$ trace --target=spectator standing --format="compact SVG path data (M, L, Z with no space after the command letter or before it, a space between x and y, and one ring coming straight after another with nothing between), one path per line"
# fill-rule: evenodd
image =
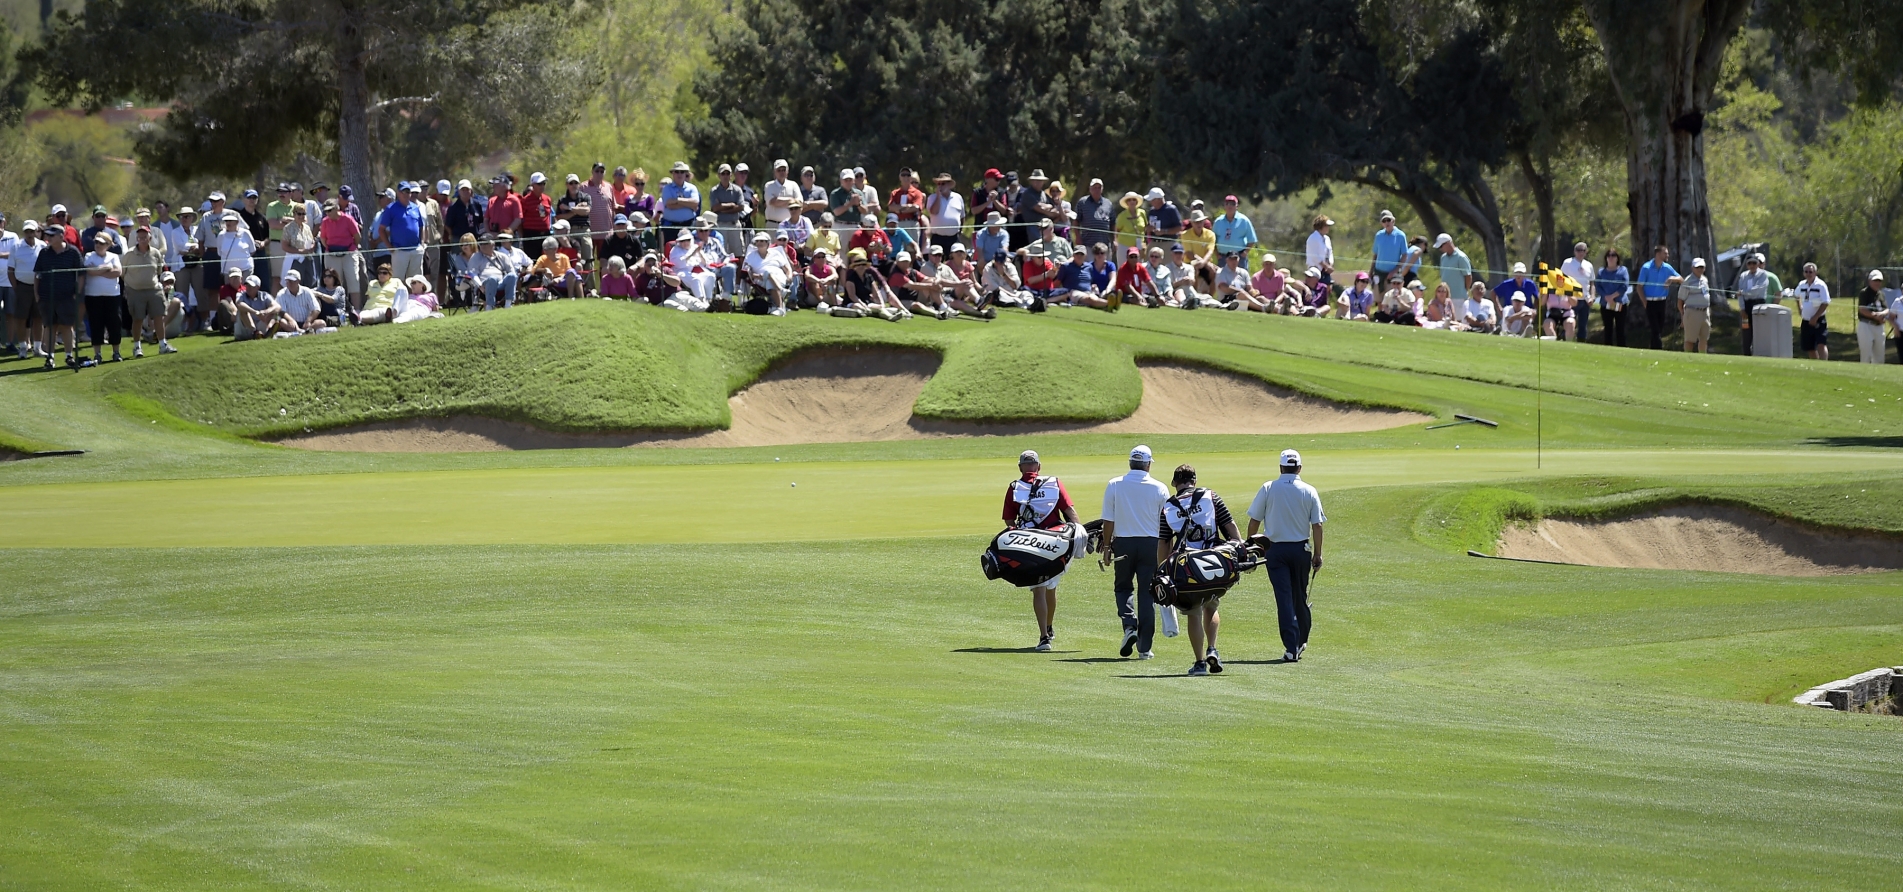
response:
M1184 230L1184 218L1181 211L1174 202L1168 200L1161 187L1154 187L1144 196L1148 206L1148 230L1149 244L1153 247L1165 247L1180 239Z
M1684 352L1708 353L1711 327L1711 288L1703 258L1693 258L1690 274L1683 278L1678 291L1678 307L1681 318Z
M547 194L547 176L542 172L538 171L531 174L527 191L517 197L522 208L522 218L519 228L520 238L538 243L552 233L554 219L554 208L552 197ZM406 283L410 276L393 267L395 279ZM406 196L401 196L405 201L410 199Z
M1154 456L1147 445L1137 445L1129 454L1129 472L1108 482L1103 500L1101 564L1115 563L1114 592L1119 618L1124 630L1119 655L1126 658L1136 651L1141 659L1151 659L1156 616L1151 586L1156 572L1159 535L1158 523L1164 504L1171 494L1167 486L1149 474Z
M590 178L578 190L588 210L587 228L593 248L597 256L601 256L614 220L619 213L619 204L615 199L613 187L605 180L606 165L598 160L592 165Z
M1524 305L1529 309L1536 308L1539 296L1538 283L1528 276L1526 264L1521 261L1513 264L1510 277L1502 281L1493 288L1497 307L1504 309L1510 305L1512 297L1517 294L1524 298Z
M51 348L47 343L40 299L36 288L35 273L36 262L44 246L39 238L40 224L29 218L23 223L21 232L8 251L5 278L11 288L6 310L10 336L19 357L24 360L36 355L47 356Z
M1119 211L1113 222L1115 255L1127 254L1130 249L1141 250L1145 245L1149 226L1147 213L1144 209L1143 197L1133 191L1125 193L1118 201Z
M810 165L802 168L800 186L804 201L803 213L816 229L831 227L833 221L822 218L831 216L829 195L825 189L816 182L816 171Z
M457 185L456 195L446 212L446 225L451 239L460 242L463 235L484 236L486 229L487 203L484 197L476 195L469 180L463 178Z
M1216 249L1219 255L1240 254L1239 266L1246 271L1249 267L1248 253L1258 241L1255 229L1249 218L1239 213L1239 201L1236 195L1225 195L1223 211L1215 220L1213 226L1216 242Z
M1465 252L1455 246L1452 237L1447 233L1440 233L1435 240L1435 249L1440 252L1438 267L1441 279L1449 283L1451 288L1457 288L1464 292L1470 289L1475 283L1471 262Z
M983 174L980 185L973 191L968 204L969 209L973 217L984 218L995 212L1004 217L1009 218L1013 195L1007 194L1004 183L1004 175L996 168L989 168Z
M1899 354L1899 361L1903 363L1903 289L1887 289L1890 299L1888 314L1895 344Z
M1397 271L1401 273L1404 281L1409 283L1420 281L1420 273L1428 245L1427 239L1423 236L1415 236L1410 239L1402 261Z
M1637 284L1644 302L1650 337L1650 348L1654 350L1662 349L1662 338L1667 324L1666 317L1667 302L1671 287L1679 284L1684 280L1669 263L1669 249L1660 243L1653 250L1653 259L1641 265L1637 278Z
M1400 268L1406 257L1409 237L1396 225L1395 216L1391 211L1383 209L1379 216L1380 227L1373 236L1371 274L1376 280L1383 280L1388 274L1401 272Z
M926 234L921 222L926 200L924 192L918 188L913 170L907 166L899 170L899 186L891 191L887 200L888 213L896 218L896 228L906 233L916 243L923 244Z
M623 168L617 167L614 192L619 213L631 215L636 212L644 213L651 219L659 219L664 208L664 199L646 191L649 180L644 168L636 168L631 175L626 175ZM691 171L685 171L685 180L692 181Z
M863 193L856 187L852 169L841 169L839 176L839 185L828 194L828 206L835 219L843 224L856 225L869 213L865 206Z
M177 352L169 343L167 335L168 311L159 276L166 268L164 252L153 246L151 227L143 225L135 229L134 246L127 251L121 260L125 302L133 323L134 358L143 358L142 325L150 321L161 354Z
M242 195L238 213L245 228L252 238L254 256L252 265L255 272L263 282L270 283L275 280L277 272L270 263L271 224L260 203L261 196L257 190L248 189Z
M0 316L4 316L7 322L4 331L7 349L13 350L18 342L15 338L15 328L12 323L12 306L15 300L14 289L10 278L0 274ZM0 211L0 265L8 264L13 251L20 243L20 236L4 227L8 219L4 213Z
M1754 252L1745 256L1744 271L1739 275L1736 285L1740 298L1741 347L1743 355L1752 355L1753 344L1752 315L1753 311L1767 302L1767 298L1775 295L1776 291L1771 288L1771 276L1764 268L1762 255Z
M758 209L758 196L755 188L748 183L750 172L749 165L741 161L734 166L734 184L740 191L742 208L738 225L741 230L749 232L756 228L757 223L754 216Z
M1114 227L1117 210L1116 204L1105 195L1103 180L1095 178L1089 181L1087 193L1073 204L1077 215L1072 240L1074 244L1088 248L1103 244L1106 249L1115 243Z
M733 181L734 171L730 164L722 163L717 168L717 184L709 190L708 201L723 242L731 250L737 252L748 250L748 240L743 228L743 218L749 210L744 193Z
M46 228L47 244L35 259L35 282L46 333L46 370L56 368L53 355L62 341L66 349L66 365L78 366L76 326L78 322L81 287L86 276L86 262L77 249L67 245L66 237L72 227L61 225L50 225Z
M1306 241L1306 253L1307 265L1319 271L1319 281L1325 286L1332 286L1333 282L1332 276L1335 269L1335 255L1330 234L1334 221L1324 215L1318 215L1312 222L1312 230Z
M121 256L111 250L114 244L112 234L97 231L92 237L93 250L84 257L84 292L88 333L94 352L91 363L96 364L102 360L102 344L109 339L113 348L112 361L121 361L120 344L123 335L120 293L120 283L123 273Z
M953 246L961 243L965 205L964 198L955 190L952 176L948 173L940 173L933 180L934 191L924 198L923 223L930 245L950 252Z
M1185 250L1186 257L1198 278L1203 279L1213 289L1214 273L1220 262L1217 256L1217 238L1206 213L1200 210L1193 210L1189 216L1189 226L1181 235L1180 243Z
M1827 283L1817 277L1817 267L1815 263L1806 263L1803 269L1803 278L1793 290L1799 302L1800 322L1800 347L1809 358L1828 361L1828 329L1827 310L1831 299Z
M1578 284L1586 296L1579 299L1575 307L1576 326L1575 339L1582 343L1587 341L1596 270L1589 258L1589 246L1583 241L1575 244L1572 256L1561 262L1560 271Z
M789 179L789 163L784 159L778 159L773 162L772 178L762 186L763 205L762 214L769 228L782 228L793 218L803 212L804 196L800 187Z
M1631 299L1632 288L1629 275L1617 250L1609 247L1603 258L1603 264L1597 271L1593 280L1593 290L1599 300L1604 334L1604 343L1608 346L1628 347L1626 333L1627 309Z
M291 197L291 191L289 182L277 183L274 198L265 204L262 211L267 227L265 246L265 252L272 272L280 278L287 267L283 259L282 241L284 224L292 216L291 209L294 203Z
M228 210L223 213L223 230L218 235L216 241L219 263L228 270L236 268L248 276L255 273L254 256L257 246L251 232L242 226L242 215L235 211Z
M393 278L400 283L423 274L423 214L414 201L414 184L406 182L400 184L396 199L378 214L375 242L391 248L390 263ZM536 222L544 226L549 224L549 204L547 196L539 191L545 182L545 177L539 182L532 176L529 196L539 215ZM525 217L521 224L525 229L532 221Z
M555 219L567 223L575 245L583 260L591 262L601 255L597 248L601 240L599 232L593 225L593 204L589 196L583 192L581 179L578 174L570 173L565 176L564 194L555 201Z
M861 194L862 205L866 210L876 215L879 211L880 204L878 191L869 182L866 170L863 166L858 166L853 169L853 187Z
M356 220L344 214L338 202L325 203L325 216L319 226L319 241L324 245L324 270L337 273L349 301L349 309L353 312L360 307L363 293L357 251L360 228Z
M1858 319L1856 332L1860 363L1884 365L1887 346L1885 342L1884 322L1888 317L1886 303L1882 291L1885 281L1884 273L1873 268L1866 276L1866 286L1859 294L1856 310Z
M1035 167L1026 179L1025 185L1018 186L1012 194L1011 230L1014 241L1028 242L1036 238L1038 223L1049 216L1045 213L1049 203L1049 197L1046 191L1049 181L1041 169ZM1007 183L1016 183L1015 179L1008 176Z
M497 176L490 181L490 191L485 212L484 225L486 233L493 235L508 234L513 235L519 230L522 220L521 199L511 190L506 176Z

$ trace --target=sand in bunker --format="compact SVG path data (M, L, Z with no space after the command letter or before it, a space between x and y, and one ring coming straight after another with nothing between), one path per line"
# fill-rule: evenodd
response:
M985 424L926 420L912 416L914 402L940 363L935 353L904 351L822 351L801 354L776 367L729 399L733 425L729 430L678 434L561 434L517 423L469 416L382 423L291 437L279 442L304 448L349 451L482 451L548 448L643 446L753 446L1063 432L1280 434L1353 432L1384 429L1430 420L1419 413L1349 407L1275 388L1257 380L1185 364L1142 364L1143 401L1129 418L1104 423L1078 424L1049 423Z
M1867 534L1818 530L1734 507L1687 505L1608 522L1546 519L1533 527L1508 527L1498 549L1499 556L1610 567L1715 571L1790 576L1833 575L1903 569L1903 539Z

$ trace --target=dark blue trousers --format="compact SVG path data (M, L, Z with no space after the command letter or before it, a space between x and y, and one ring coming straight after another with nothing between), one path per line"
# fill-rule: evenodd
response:
M1312 564L1307 542L1273 543L1266 555L1265 567L1273 587L1277 606L1281 639L1286 651L1294 651L1308 641L1312 620L1308 598L1308 586Z
M1151 652L1156 622L1156 613L1153 598L1153 580L1157 570L1158 538L1117 536L1111 545L1114 555L1123 559L1116 562L1114 589L1119 617L1125 630L1136 629L1138 633L1136 648L1138 652Z

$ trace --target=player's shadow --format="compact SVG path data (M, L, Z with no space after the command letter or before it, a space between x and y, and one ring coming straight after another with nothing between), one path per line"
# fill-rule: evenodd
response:
M1281 665L1296 662L1280 658L1269 660L1245 660L1223 659L1222 662L1224 666L1245 665Z
M955 649L950 652L957 653L1003 654L1022 654L1041 653L1034 647L1019 647L1015 648L999 647L972 647ZM1077 653L1082 651L1071 650L1069 651L1047 651L1042 653Z
M1056 660L1056 662L1078 663L1089 664L1134 662L1134 658L1108 657L1092 657L1090 658L1076 658ZM1067 651L1067 653L1075 653L1080 651Z

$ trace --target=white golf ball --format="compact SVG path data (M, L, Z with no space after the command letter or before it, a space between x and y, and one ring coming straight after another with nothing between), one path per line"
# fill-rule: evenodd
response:
M797 483L795 482L790 484L792 488L793 487L795 488L797 487Z
M1458 451L1461 447L1457 444L1454 448Z

